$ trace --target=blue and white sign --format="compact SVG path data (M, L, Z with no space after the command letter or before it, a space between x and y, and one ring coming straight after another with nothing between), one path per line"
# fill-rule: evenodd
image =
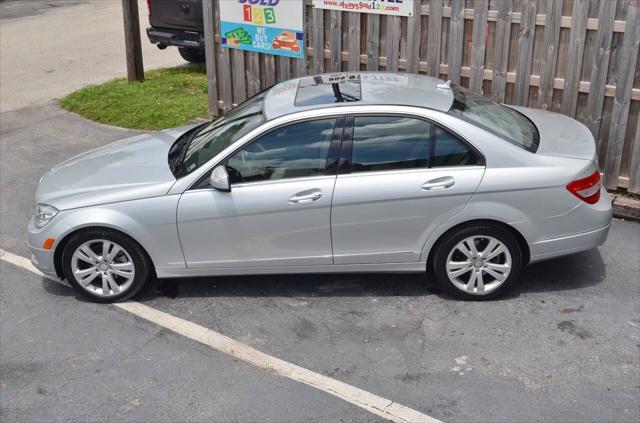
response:
M236 48L244 50L298 58L304 58L303 0L220 0L220 39L223 47Z

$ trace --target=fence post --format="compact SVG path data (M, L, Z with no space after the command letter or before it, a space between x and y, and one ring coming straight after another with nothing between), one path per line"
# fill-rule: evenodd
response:
M428 34L427 65L427 74L438 78L440 73L440 63L441 59L440 55L442 46L442 36L441 32L443 9L442 0L429 0Z
M474 4L474 15L472 31L472 47L469 89L478 94L482 95L484 82L484 70L486 46L486 39L488 8L488 1L477 0Z
M451 4L451 15L449 27L448 67L447 79L456 84L460 83L461 76L462 58L464 42L464 27L465 23L464 16L464 0L454 0ZM496 58L501 57L500 54L508 55L497 48ZM500 28L500 19L496 25L496 33L498 33ZM492 86L492 94L495 93ZM501 63L498 59L497 63ZM507 41L508 44L508 36Z
M628 120L634 78L637 70L635 66L638 55L640 43L640 0L635 0L628 3L626 18L625 30L621 47L617 57L615 81L616 89L613 106L611 114L612 118L609 130L604 167L604 184L607 189L616 189L618 185L620 169L623 158L626 131Z
M204 27L205 49L205 61L207 78L208 100L208 108L210 117L219 115L219 106L216 67L216 60L214 24L215 15L214 6L214 0L202 0Z
M513 5L513 0L502 0L497 3L498 11L495 30L495 55L491 86L491 98L496 101L504 102L506 94L506 89L509 53L510 36ZM457 63L461 63L461 58L463 45L464 33L459 36L458 46L460 58ZM459 82L459 72L457 77ZM464 10L461 15L464 16ZM464 21L462 24L464 28Z
M139 22L138 3L136 0L122 0L125 42L127 69L127 77L129 81L138 81L142 82L144 79L144 73L142 53Z
M534 45L537 13L537 3L532 0L525 0L522 4L522 8L516 60L516 74L514 86L514 91L513 104L527 107L529 94L532 57Z

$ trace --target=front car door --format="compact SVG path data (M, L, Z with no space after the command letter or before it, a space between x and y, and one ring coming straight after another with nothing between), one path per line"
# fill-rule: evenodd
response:
M338 155L343 119L332 117L299 122L280 127L259 136L235 152L224 161L231 183L231 192L223 192L210 188L187 190L180 199L177 217L179 234L188 268L197 269L242 268L323 265L332 263L330 223L330 206L336 175L336 168L329 159L331 155Z
M463 209L479 185L484 172L483 157L457 136L429 121L416 117L401 115L354 115L347 119L339 173L334 192L332 210L332 237L335 264L397 263L418 262L428 235L440 224Z

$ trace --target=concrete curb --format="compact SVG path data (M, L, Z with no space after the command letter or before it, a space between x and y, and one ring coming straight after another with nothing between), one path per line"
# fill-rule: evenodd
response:
M640 222L640 200L629 196L617 195L613 195L613 217L620 218Z

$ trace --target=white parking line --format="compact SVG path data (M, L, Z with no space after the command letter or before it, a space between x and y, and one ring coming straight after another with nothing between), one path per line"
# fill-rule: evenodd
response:
M312 387L325 392L393 422L418 422L439 423L440 421L425 414L374 394L323 375L269 355L212 330L194 323L163 312L135 301L120 303L115 303L114 306L153 323L250 364ZM34 267L28 259L0 249L0 259L6 262L38 275L45 276Z

